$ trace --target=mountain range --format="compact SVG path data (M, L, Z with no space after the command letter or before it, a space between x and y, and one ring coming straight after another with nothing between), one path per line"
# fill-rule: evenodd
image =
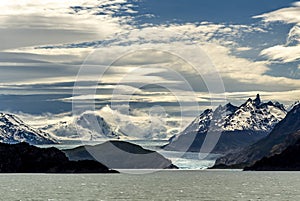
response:
M222 154L223 156L217 159L214 168L240 168L264 170L270 164L276 163L276 158L282 162L285 156L290 158L292 152L296 155L300 142L300 103L296 102L290 109L286 110L284 106L277 102L262 102L258 94L254 100L250 98L240 106L236 106L229 103L223 106L219 106L215 110L207 109L200 115L181 133L172 137L167 145L163 147L165 150L174 151L186 151L206 153L201 147L205 142L206 138L210 139L217 136L219 140L212 151L214 153ZM0 142L11 144L15 144L21 142L26 142L33 145L50 144L57 144L64 134L65 126L69 129L71 124L67 122L60 122L61 134L56 136L42 130L34 128L28 125L15 115L4 113L0 113ZM76 125L71 129L73 133L78 135L76 126L85 129L89 132L89 140L108 138L120 138L102 116L86 112L76 118ZM91 149L100 149L101 155L104 164L107 163L106 159L117 158L118 155L122 156L123 153L110 152L111 147L106 144L102 144L101 146L91 147ZM66 151L64 152L76 161L76 157L85 155L82 159L94 160L82 150L90 147L88 146ZM133 151L141 153L145 151L140 147L132 145L129 151L134 147ZM128 147L126 143L116 142L112 142L114 146L122 146ZM166 168L170 162L166 159L162 158L162 163L167 163ZM108 164L114 168L123 168L123 166L117 166ZM292 169L296 167L284 161ZM52 127L49 125L45 130L58 127ZM124 168L129 167L126 161ZM155 158L161 158L154 153ZM138 161L133 164L143 164ZM285 168L278 165L278 169ZM148 161L154 161L150 158Z
M243 104L239 106L235 106L230 103L224 106L219 106L214 110L210 109L206 110L189 125L187 126L185 130L178 135L173 136L168 144L162 148L172 151L208 152L223 154L233 150L240 149L254 143L268 135L275 125L285 117L287 112L284 106L277 102L262 102L258 93L255 99L250 98ZM204 143L212 143L218 140L212 138L219 138L219 139L215 147L211 150L201 148ZM213 142L209 142L210 139Z
M132 140L138 139L157 140L166 139L173 135L178 125L177 121L167 117L163 117L156 115L149 116L149 114L134 110L130 110L130 114L124 114L120 111L114 110L109 106L105 106L98 111L86 111L81 114L72 116L68 116L62 120L57 121L54 123L40 127L43 130L56 136L62 140L84 140L82 141L93 140L113 139Z
M218 159L215 164L214 168L244 168L252 165L264 157L270 157L281 153L285 150L290 146L294 145L300 137L299 133L300 127L300 104L296 104L288 113L284 119L276 125L268 136L249 146L248 146L241 150L230 153Z
M89 141L102 141L105 139L120 139L124 140L131 139L146 139L150 140L159 139L166 139L167 133L172 132L176 126L176 121L168 120L165 125L163 120L158 117L151 118L151 123L149 123L149 117L140 117L137 115L127 116L113 111L108 105L99 111L87 111L77 116L71 116L67 114L63 117L59 116L54 118L55 120L40 123L38 119L37 125L33 126L26 123L18 117L19 115L4 113L0 113L0 142L7 143L11 143L26 142L33 145L48 144L54 144L63 141L72 141L76 140ZM36 121L36 118L30 116L31 120L28 121L30 122ZM26 119L27 116L21 114L22 119Z

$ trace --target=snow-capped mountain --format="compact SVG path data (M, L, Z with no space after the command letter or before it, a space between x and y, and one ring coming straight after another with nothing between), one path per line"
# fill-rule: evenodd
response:
M51 144L58 143L58 141L53 137L49 134L45 132L38 129L36 129L26 124L20 119L16 116L11 114L1 113L0 114L0 142L7 143L11 143L26 142L28 143L37 145L38 144Z
M77 125L82 127L82 128L90 130L91 132L96 134L95 138L96 137L97 139L97 135L109 137L113 138L118 137L118 135L114 133L108 124L104 119L103 117L96 115L94 115L94 113L85 112L87 113L83 113L76 121Z
M226 121L230 115L231 115L239 108L235 106L234 106L230 103L228 103L228 104L224 106L219 106L214 112L211 108L206 110L193 121L179 136L181 135L188 134L192 132L200 133L204 133L208 131L209 129L213 130L217 130L224 129L224 125L226 124Z
M70 116L62 121L56 122L56 123L41 127L41 129L53 134L62 140L101 140L106 138L121 139L166 139L172 135L171 133L175 131L177 126L176 121L167 117L150 116L140 111L135 113L133 110L130 114L124 114L119 111L111 109L108 105L97 111L88 111L83 113L78 116Z
M246 103L245 103L235 110L232 114L228 115L224 115L225 118L223 123L220 125L222 130L229 131L241 130L264 131L268 132L280 121L286 116L286 111L283 105L277 102L273 103L273 102L262 103L260 99L259 95L257 95L256 99L252 100L253 99L248 99Z
M108 123L100 116L92 112L85 112L77 117L71 117L65 121L61 121L55 124L44 127L42 129L53 134L54 135L63 140L73 139L88 140L95 140L107 138L118 138L119 136L113 131Z
M213 111L210 109L206 110L199 116L180 134L171 138L170 143L165 148L172 150L173 149L195 151L199 151L202 145L208 131L215 134L219 133L221 136L219 141L214 150L217 152L221 152L243 147L260 139L268 134L272 130L275 125L285 117L287 112L282 104L276 102L274 103L270 101L266 103L262 102L258 94L254 100L250 98L243 104L241 106L237 107L229 103L224 106L220 106ZM191 146L183 148L181 144L185 146ZM188 145L188 141L191 143Z
M277 124L266 138L264 138L253 144L235 152L230 153L220 158L216 162L216 168L220 167L237 168L243 168L248 165L252 165L256 161L261 159L264 157L269 157L276 154L279 154L288 147L294 145L300 138L299 134L300 128L300 104L296 104L287 114L285 118Z
M202 133L207 132L210 128L210 131L241 131L245 130L258 131L264 131L268 132L280 121L284 118L287 113L283 105L277 102L275 103L272 102L262 103L258 94L255 100L249 99L243 104L239 108L229 103L226 105L217 107L214 111L210 109L206 110L191 123L180 135L189 133L193 131L195 132Z

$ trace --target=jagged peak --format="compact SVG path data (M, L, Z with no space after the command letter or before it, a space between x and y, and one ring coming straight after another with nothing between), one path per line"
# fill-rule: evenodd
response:
M209 109L204 111L185 128L185 130L178 135L192 133L198 132L199 133L204 133L208 131L208 130L221 132L226 131L245 131L243 130L258 132L263 132L267 133L279 122L286 116L286 111L283 105L277 102L262 102L259 93L254 100L250 98L243 104L239 107L235 106L229 102L225 105L219 105L215 110ZM300 103L299 106L300 109Z
M284 105L276 101L274 104L275 107L279 108L284 111L286 111L286 109Z
M252 98L248 98L246 102L245 103L249 102L253 102Z
M240 106L250 105L248 104L253 104L257 106L259 106L262 102L259 94L257 94L255 99L249 98L248 99L245 103Z
M227 103L227 104L223 106L221 105L216 108L213 113L214 118L220 118L220 116L226 117L225 116L233 114L233 113L239 108L235 106L230 103Z
M296 107L300 107L300 101L297 101L295 102L291 105L289 106L288 111L290 111L294 109Z
M227 107L237 107L235 106L229 102L229 103L226 104Z
M283 105L277 102L265 102L267 103L262 102L259 93L254 100L250 98L243 104L241 106L237 107L229 103L223 106L219 105L213 113L212 118L214 125L219 125L220 129L229 130L243 130L243 129L268 131L269 130L286 115L286 111ZM269 122L265 122L267 118Z
M255 99L253 101L256 105L260 105L262 103L261 100L260 96L261 95L257 94Z
M15 115L7 113L0 113L0 120L2 121L6 121L11 123L12 124L21 125L25 123L20 119L20 118Z
M276 101L276 102L269 101L265 103L261 103L259 106L259 108L264 108L270 106L272 106L277 108L283 111L287 112L287 111L284 105Z
M224 107L222 106L224 105L219 105L216 109L217 110Z
M238 108L238 107L234 105L229 102L230 103L228 103L225 105L228 110L237 110Z
M255 106L259 108L267 106L273 106L278 108L283 111L286 111L286 109L284 105L276 101L276 102L269 101L267 102L263 102L261 99L260 94L257 94L255 99L253 99L249 98L245 103L240 106L241 107L245 106L250 104Z
M253 99L249 98L246 102L241 105L240 107L243 107L248 105L252 105L258 108L269 106L273 106L278 108L284 111L286 111L286 109L284 105L276 101L276 102L269 101L267 102L263 102L261 99L259 94L257 94L255 99Z
M213 110L211 109L208 109L204 110L205 111L201 114L209 114L213 112Z
M298 100L291 110L292 111L298 111L300 108L300 103Z

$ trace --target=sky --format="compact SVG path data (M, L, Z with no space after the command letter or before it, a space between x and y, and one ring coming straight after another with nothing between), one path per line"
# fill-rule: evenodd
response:
M194 117L204 109L228 102L240 104L246 99L260 93L264 100L278 101L288 105L300 99L300 1L282 0L111 0L17 0L2 0L0 4L1 9L0 22L0 111L36 115L61 115L72 111L81 112L108 106L127 115L134 110L136 115L158 113L176 118L183 117Z

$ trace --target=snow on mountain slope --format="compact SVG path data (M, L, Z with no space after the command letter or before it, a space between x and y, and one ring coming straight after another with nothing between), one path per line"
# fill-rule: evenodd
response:
M181 134L186 134L192 131L196 131L200 133L206 132L210 129L212 131L240 131L244 130L259 131L269 131L280 121L285 117L287 112L282 104L270 102L264 103L261 102L259 95L258 94L255 100L249 99L243 104L239 108L229 103L224 106L220 106L213 111L209 109L205 111L190 124Z
M287 112L282 104L270 102L262 103L258 94L255 100L249 99L239 107L237 107L229 103L227 105L218 107L214 110L209 109L205 111L199 116L181 133L170 138L170 143L163 147L168 150L180 150L196 152L199 152L208 135L210 136L210 141L213 138L217 140L217 143L213 149L214 153L224 153L231 150L241 148L255 142L264 137L272 130L274 126L286 116ZM220 136L217 139L213 136ZM206 143L214 143L208 141Z
M55 135L62 140L74 139L83 140L96 140L108 138L118 138L118 135L115 134L107 123L102 117L98 115L93 112L85 112L77 117L70 116L62 121L43 127L42 129Z
M171 136L173 132L177 132L176 129L178 126L177 120L171 118L164 114L155 114L151 113L151 114L137 110L133 110L131 109L129 114L125 114L119 111L113 109L108 106L102 108L99 112L104 119L109 123L116 133L117 133L121 136L126 136L132 139L166 139Z
M27 142L31 144L49 144L58 143L58 141L50 135L47 133L38 129L36 129L28 125L27 125L20 119L16 116L11 114L0 113L0 142L6 143L10 143Z
M249 99L242 105L231 115L226 118L225 122L222 126L223 129L227 131L241 130L264 131L269 131L280 121L285 117L287 112L282 104L275 102L277 103L270 102L266 103L262 103L260 99L259 94L255 100Z
M129 139L166 139L177 132L176 128L178 127L176 120L167 117L163 117L152 115L148 115L140 111L131 110L130 114L124 114L119 111L111 109L108 105L97 111L88 111L78 116L72 116L64 117L64 121L59 121L40 128L48 132L49 132L63 140L73 139L80 140L101 140L106 138Z
M180 135L183 135L188 134L194 132L199 132L204 133L208 131L212 118L213 114L213 110L209 109L207 109L192 122Z

